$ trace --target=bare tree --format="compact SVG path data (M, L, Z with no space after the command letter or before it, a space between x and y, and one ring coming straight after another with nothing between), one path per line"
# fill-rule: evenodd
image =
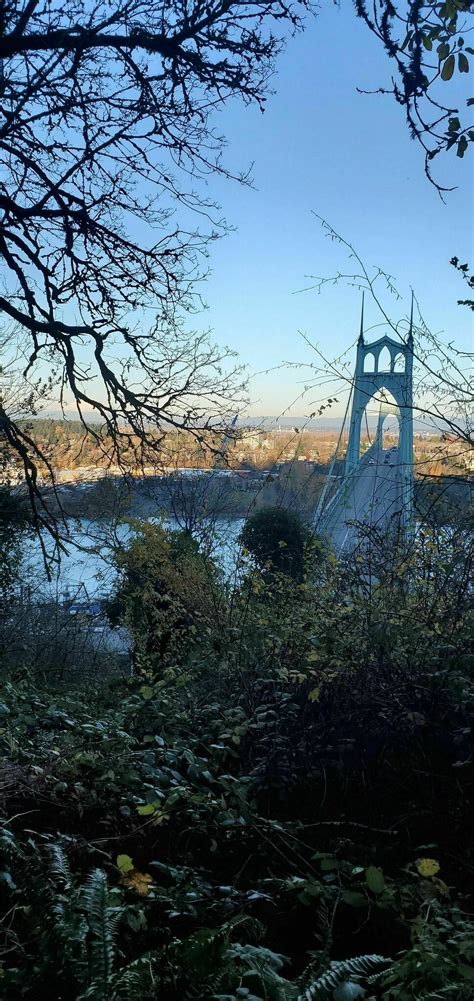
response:
M282 43L274 29L299 29L312 0L238 3L227 0L192 0L170 4L164 0L94 0L89 5L75 0L2 0L0 7L0 86L3 100L0 115L0 253L4 268L0 309L29 335L30 345L24 371L27 378L45 362L59 378L61 404L72 398L85 425L92 410L103 419L114 455L133 440L157 446L163 426L192 428L198 436L203 425L223 427L242 395L241 372L225 372L229 354L214 347L206 335L192 337L184 330L183 317L200 304L195 282L203 276L207 247L226 228L217 208L203 194L203 185L212 172L232 176L222 160L224 140L215 130L212 115L232 96L263 107L269 78ZM39 524L45 521L37 491L34 444L7 413L1 418L12 445L20 453Z
M24 345L18 331L13 329L0 331L0 485L15 485L22 477L22 467L21 454L13 446L11 438L11 426L19 423L22 428L24 439L28 440L30 423L51 400L55 387L51 376L27 380L23 377L22 370L25 364ZM49 465L49 457L43 451L40 456L46 469Z

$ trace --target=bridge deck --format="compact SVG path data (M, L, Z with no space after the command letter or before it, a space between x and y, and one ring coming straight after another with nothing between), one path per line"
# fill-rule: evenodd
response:
M403 507L402 479L398 449L384 450L376 446L372 446L352 473L347 476L323 513L319 529L322 533L330 538L337 554L353 551L358 544L359 536L357 525L353 522L362 522L383 531L387 530L391 524L398 525L399 517Z

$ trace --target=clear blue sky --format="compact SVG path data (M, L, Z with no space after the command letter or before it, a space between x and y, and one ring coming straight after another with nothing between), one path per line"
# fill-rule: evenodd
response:
M464 294L462 283L448 262L454 254L472 263L472 153L461 160L452 152L435 161L441 180L459 185L444 205L424 175L422 150L410 139L403 112L390 97L359 95L356 87L369 89L389 84L391 66L379 45L349 7L326 7L308 26L306 33L290 40L280 60L265 114L253 109L229 104L219 117L219 127L228 137L227 161L236 169L245 169L253 161L254 190L214 179L208 191L220 201L226 218L238 229L212 248L210 264L213 273L203 291L208 307L195 326L212 326L216 340L235 348L254 374L287 360L304 361L311 357L297 331L303 330L331 356L345 349L357 334L361 294L342 285L317 293L293 294L307 284L306 275L328 275L349 269L345 249L328 241L311 210L323 216L356 247L367 265L378 265L394 275L405 298L401 304L392 299L391 313L396 320L409 311L410 286L414 288L428 324L464 348L472 347L472 326L469 312L455 304ZM303 376L292 369L252 378L253 415L282 413L299 392ZM290 411L295 415L307 414L308 406L299 402ZM367 323L378 322L375 308L368 304ZM449 97L453 101L456 85L453 80Z
M350 3L341 9L327 0L317 17L308 19L306 32L289 39L286 50L278 61L265 113L236 101L228 103L216 116L216 130L227 137L226 164L236 173L252 168L253 188L211 175L205 195L221 204L223 214L235 231L211 246L210 278L199 287L208 309L189 318L188 330L212 328L214 340L237 351L251 374L251 416L305 416L315 408L310 401L325 396L324 390L298 400L309 373L282 364L318 361L298 333L302 330L330 359L343 352L358 336L361 292L344 284L326 287L319 296L316 292L297 293L311 283L309 275L329 276L352 269L345 248L328 240L313 212L325 218L337 232L356 247L367 267L377 266L394 276L403 301L386 297L387 310L395 321L409 314L412 287L429 328L465 350L473 350L472 313L455 302L466 295L461 278L448 263L454 255L474 266L472 207L474 150L460 160L453 150L433 161L439 182L458 186L443 202L425 176L423 150L410 137L403 110L390 96L358 94L357 88L368 90L390 85L391 63L377 40L356 16ZM449 105L455 105L462 92L461 108L470 92L471 74L442 85ZM366 327L381 321L374 305L366 300ZM83 347L84 363L90 358L90 347ZM328 416L339 416L337 406Z

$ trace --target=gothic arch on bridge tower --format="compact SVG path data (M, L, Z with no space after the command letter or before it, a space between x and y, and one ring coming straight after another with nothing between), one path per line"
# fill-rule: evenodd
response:
M361 415L361 431L359 449L359 460L371 448L377 447L385 449L399 444L399 414L397 400L384 384L366 403Z
M393 364L393 372L405 372L405 358L403 354L399 352L395 357Z
M345 467L346 475L355 470L361 460L360 452L362 423L367 405L374 397L379 401L382 388L393 397L399 411L399 457L400 473L403 483L404 518L408 522L412 522L413 500L413 392L412 388L413 352L412 323L407 341L397 341L386 335L371 343L365 343L362 330L357 345L356 367L353 385L353 395L349 437ZM371 371L366 366L370 354L374 360L374 367Z
M375 359L374 355L370 352L368 352L365 357L364 362L364 372L375 372Z
M394 447L399 449L400 429L400 423L399 416L394 413L383 413L382 410L380 425L380 440L381 446L384 451Z
M377 372L391 372L393 365L392 356L387 345L384 345L379 352L377 359Z

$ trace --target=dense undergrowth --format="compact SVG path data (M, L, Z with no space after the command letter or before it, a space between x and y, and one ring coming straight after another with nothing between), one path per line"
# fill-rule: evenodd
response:
M0 896L2 915L0 994L6 1001L152 999L269 999L412 1001L434 999L469 1001L473 994L474 922L471 828L473 782L471 729L474 688L470 677L469 556L465 535L444 542L426 533L411 554L373 544L372 563L307 560L307 573L295 580L266 566L246 572L236 588L229 589L195 549L148 529L121 566L123 576L114 607L136 634L137 660L132 678L70 688L16 671L3 679L0 714L2 824Z

